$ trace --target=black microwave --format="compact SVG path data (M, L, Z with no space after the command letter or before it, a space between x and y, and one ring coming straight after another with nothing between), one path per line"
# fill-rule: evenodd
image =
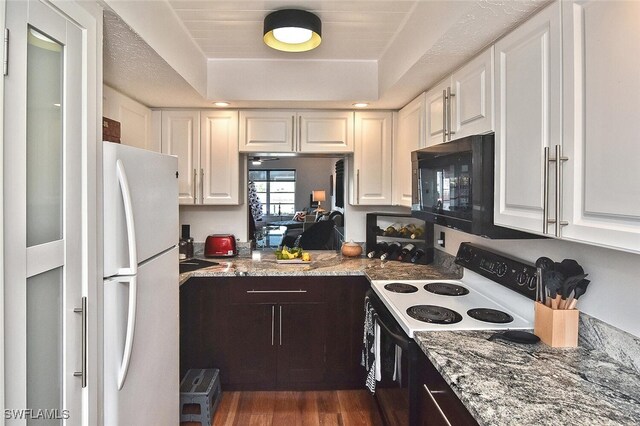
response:
M494 134L471 136L421 149L412 152L412 216L430 222L488 238L541 238L534 235L494 225L493 219L494 201Z

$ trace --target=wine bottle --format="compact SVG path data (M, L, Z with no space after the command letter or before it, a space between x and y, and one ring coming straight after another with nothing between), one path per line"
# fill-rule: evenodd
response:
M424 234L424 229L420 227L416 227L414 231L411 235L410 238L413 239L420 239Z
M401 248L402 247L400 243L396 242L393 242L389 244L387 249L385 253L381 255L380 259L384 261L388 259L391 260L395 259Z
M417 263L419 259L421 259L425 254L425 252L421 249L417 249L413 255L410 260L412 264L413 263Z
M415 245L410 243L403 247L399 255L398 254L398 259L399 261L403 261L405 259L412 257L413 254L416 249Z
M387 227L384 232L383 235L386 236L394 237L398 235L398 229L397 225L391 225Z
M385 253L388 247L388 243L384 242L383 242L376 244L375 249L371 251L366 255L370 258L376 258L380 257L383 253Z

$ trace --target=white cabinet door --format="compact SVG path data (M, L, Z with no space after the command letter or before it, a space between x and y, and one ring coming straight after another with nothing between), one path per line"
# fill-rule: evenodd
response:
M640 57L637 52L640 45L640 2L567 1L563 3L564 59L564 152L568 160L564 166L563 218L569 224L561 229L561 237L640 253L640 174L638 167L640 156L640 144L637 139L640 134Z
M392 192L392 142L393 112L355 112L355 140L354 161L355 169L354 174L355 184L355 190L352 194L352 204L361 205L391 205L392 200L391 196Z
M394 142L392 175L392 204L396 205L410 207L412 198L411 195L412 181L411 152L424 146L425 134L425 94L423 93L399 111L398 116L398 128L397 137Z
M307 153L349 153L353 152L353 145L354 113L351 111L319 111L317 112L302 112L298 114L298 145L295 151Z
M430 146L445 142L447 140L445 135L446 121L446 105L445 98L443 94L452 83L449 77L428 91L426 94L426 144L419 147Z
M117 91L105 85L103 87L103 115L108 118L118 121L121 125L121 143L127 145L159 152L160 148L159 140L154 140L152 128L152 110Z
M451 81L452 85L451 90L454 95L451 100L451 123L452 139L455 139L476 134L484 134L493 131L493 98L492 94L493 84L493 45L453 74Z
M162 153L178 156L179 188L179 204L193 204L197 203L197 178L199 173L198 166L200 131L200 115L199 111L184 111L162 111L162 124L161 147Z
M499 225L541 234L543 230L543 204L545 183L550 190L549 200L554 200L553 183L556 177L552 172L546 183L544 177L544 149L561 144L561 56L560 5L558 1L551 5L496 43L495 48L496 63L495 72L496 131L495 140L496 157L494 222ZM552 202L550 212L555 208ZM553 225L548 230L553 232Z
M239 195L240 183L240 162L238 148L238 111L207 111L201 113L200 174L202 204L215 205L238 205L240 199Z
M240 111L240 127L239 131L240 141L239 151L249 153L260 153L293 152L295 149L294 145L295 135L294 136L296 113L293 111Z

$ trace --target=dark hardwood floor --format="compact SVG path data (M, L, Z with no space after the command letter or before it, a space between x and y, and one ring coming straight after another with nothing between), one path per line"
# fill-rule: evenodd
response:
M245 392L224 392L222 400L216 412L212 426L242 426L253 425L257 426L304 425L342 425L383 426L378 412L376 404L369 392L365 390L339 390L337 391L267 391ZM194 426L200 423L186 422L182 426Z

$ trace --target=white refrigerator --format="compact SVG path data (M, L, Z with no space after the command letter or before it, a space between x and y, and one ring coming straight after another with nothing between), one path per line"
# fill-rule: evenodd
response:
M108 142L103 142L104 229L103 356L103 416L105 425L179 425L179 338L178 201L177 157Z

